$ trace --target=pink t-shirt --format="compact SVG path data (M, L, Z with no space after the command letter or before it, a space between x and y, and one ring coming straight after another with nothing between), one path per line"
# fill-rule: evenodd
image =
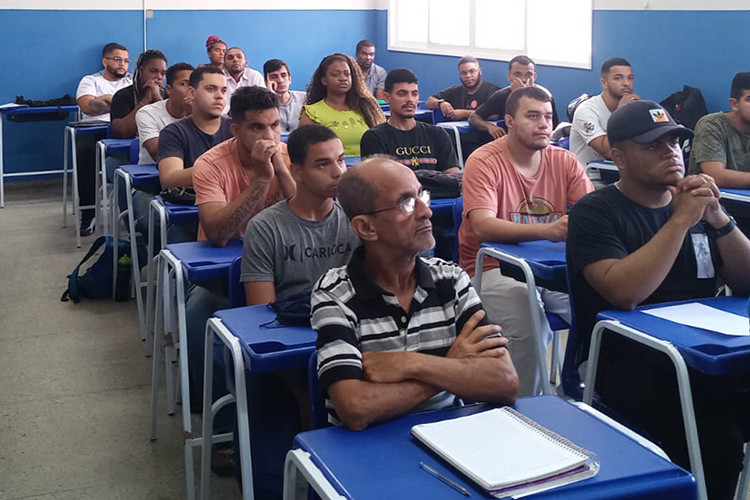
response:
M237 150L237 138L232 138L212 148L199 157L194 163L193 184L196 194L196 205L211 202L229 203L240 196L243 191L251 184L251 174L242 167ZM251 214L250 219L264 209L285 198L280 188L277 178L273 177L269 186L265 200L257 206L255 211ZM285 144L281 142L282 154L287 167L290 162ZM198 241L208 240L201 224L199 224ZM243 237L245 232L245 227L241 227L236 236Z
M459 236L459 263L473 278L475 270L475 258L481 243L474 238L468 214L475 209L495 210L497 218L518 223L548 223L556 221L567 213L567 205L573 203L594 189L582 166L578 162L575 155L566 150L551 145L542 150L540 166L533 178L522 175L515 169L504 137L483 146L472 154L466 164L462 185L464 208ZM494 259L485 259L484 271L495 268L500 264Z

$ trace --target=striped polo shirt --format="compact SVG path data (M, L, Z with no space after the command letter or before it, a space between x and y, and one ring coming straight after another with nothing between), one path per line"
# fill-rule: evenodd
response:
M409 312L404 312L395 295L378 287L364 267L364 247L358 247L347 266L331 269L320 278L314 287L311 300L313 328L318 332L318 373L321 389L327 394L327 388L336 381L350 379L365 380L361 353L367 351L384 352L409 351L441 356L445 356L466 321L482 307L479 297L471 285L467 274L457 266L437 258L425 259L418 257L415 264L416 288ZM453 394L443 391L412 409L412 412L446 407L457 403L457 399ZM327 397L326 402L330 423L337 425L341 424L331 402Z

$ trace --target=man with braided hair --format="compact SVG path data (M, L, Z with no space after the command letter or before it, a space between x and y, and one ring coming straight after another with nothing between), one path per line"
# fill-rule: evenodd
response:
M164 96L164 86L167 70L167 58L161 51L152 49L144 52L139 56L133 80L133 84L120 90L113 95L111 112L113 136L117 138L133 138L137 136L136 117L137 111L147 105L163 100Z

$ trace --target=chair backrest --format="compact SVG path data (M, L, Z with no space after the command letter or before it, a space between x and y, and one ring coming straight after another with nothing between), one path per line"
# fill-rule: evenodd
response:
M452 213L454 228L455 239L454 250L454 255L453 257L454 263L458 264L459 260L459 230L462 222L463 202L463 198L462 196L455 199L452 206Z
M317 374L317 350L311 354L308 363L308 385L309 397L311 408L311 428L316 429L329 426L327 418L327 412L325 406L325 400L319 386L319 382Z
M571 137L567 136L561 138L557 141L551 143L551 144L562 148L568 150L570 150L570 138Z
M139 163L140 151L140 143L138 137L131 140L129 148L129 163L134 165Z
M571 319L561 374L561 383L564 394L578 401L582 400L583 394L583 383L578 371L578 352L579 348L577 334L577 327L575 303L575 299L570 277L570 271L566 266L566 280L569 293L569 301L571 312Z
M240 280L242 258L241 256L234 259L229 269L228 283L229 297L229 308L243 307L247 305L244 284Z

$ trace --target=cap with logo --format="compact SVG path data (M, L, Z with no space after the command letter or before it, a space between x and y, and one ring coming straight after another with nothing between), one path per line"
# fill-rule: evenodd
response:
M666 110L656 102L645 100L635 100L617 109L608 120L607 129L607 135L610 146L628 140L641 144L649 144L668 134L675 134L681 139L693 138L694 134L690 129L676 123Z

